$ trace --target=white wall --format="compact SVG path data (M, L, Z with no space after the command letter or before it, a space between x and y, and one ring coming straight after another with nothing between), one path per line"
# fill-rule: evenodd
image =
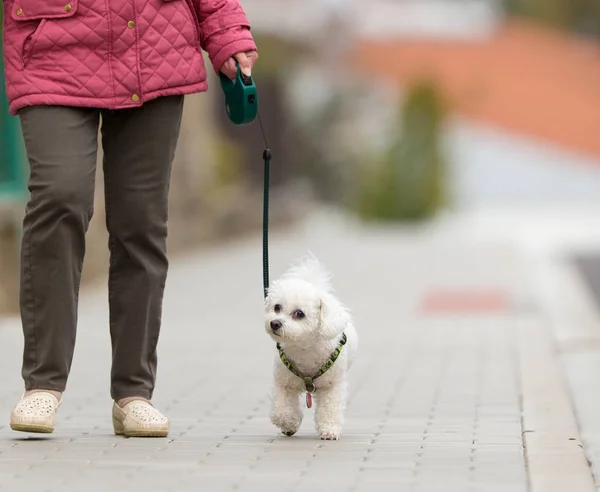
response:
M499 0L373 0L355 3L354 14L357 28L361 34L371 37L382 37L393 36L399 38L404 37L417 38L421 37L432 38L446 38L470 40L488 37L495 30L502 18L502 12Z
M308 39L323 35L329 15L338 15L349 21L353 32L370 37L390 36L399 37L457 38L469 40L489 36L502 20L502 13L499 0L304 0L242 0L242 4L255 28L259 30Z
M455 206L465 209L502 206L561 205L573 206L586 205L600 205L600 158L581 154L546 142L532 139L500 130L455 119L449 124L446 136L447 151L451 161L451 180Z

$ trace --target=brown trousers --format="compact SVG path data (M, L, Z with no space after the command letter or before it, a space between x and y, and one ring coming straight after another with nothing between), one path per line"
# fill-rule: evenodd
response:
M109 234L110 265L109 280L110 330L112 345L111 395L113 399L140 396L150 399L154 389L157 361L156 350L161 322L162 302L168 266L166 251L169 183L172 163L179 134L183 107L183 96L158 98L138 108L117 111L55 106L36 106L21 110L20 117L30 168L29 189L31 193L24 220L21 265L21 314L25 341L22 373L26 389L65 390L73 356L76 334L79 288L85 249L85 236L93 211L99 123L101 118L107 230Z

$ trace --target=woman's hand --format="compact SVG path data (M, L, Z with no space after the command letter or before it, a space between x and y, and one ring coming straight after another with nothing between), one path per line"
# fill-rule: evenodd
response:
M242 72L247 76L251 76L252 67L259 57L258 53L255 51L245 52L247 53L242 52L236 54L227 60L221 67L220 71L232 80L236 78L237 74L236 61L238 62Z

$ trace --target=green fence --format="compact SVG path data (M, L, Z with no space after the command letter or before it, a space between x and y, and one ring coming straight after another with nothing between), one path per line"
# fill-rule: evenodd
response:
M2 60L2 56L0 56L0 201L15 200L21 200L25 198L27 192L26 183L26 176L25 155L20 127L18 118L10 116L8 109L8 103L5 92L4 67ZM0 22L2 16L0 7ZM0 55L2 47L0 40Z

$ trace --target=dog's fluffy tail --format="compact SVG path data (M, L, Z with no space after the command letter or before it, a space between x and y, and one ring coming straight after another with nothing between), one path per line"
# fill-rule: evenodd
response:
M292 277L302 279L324 289L329 290L331 289L331 275L313 253L309 253L308 255L301 258L291 266L285 275L287 277Z

